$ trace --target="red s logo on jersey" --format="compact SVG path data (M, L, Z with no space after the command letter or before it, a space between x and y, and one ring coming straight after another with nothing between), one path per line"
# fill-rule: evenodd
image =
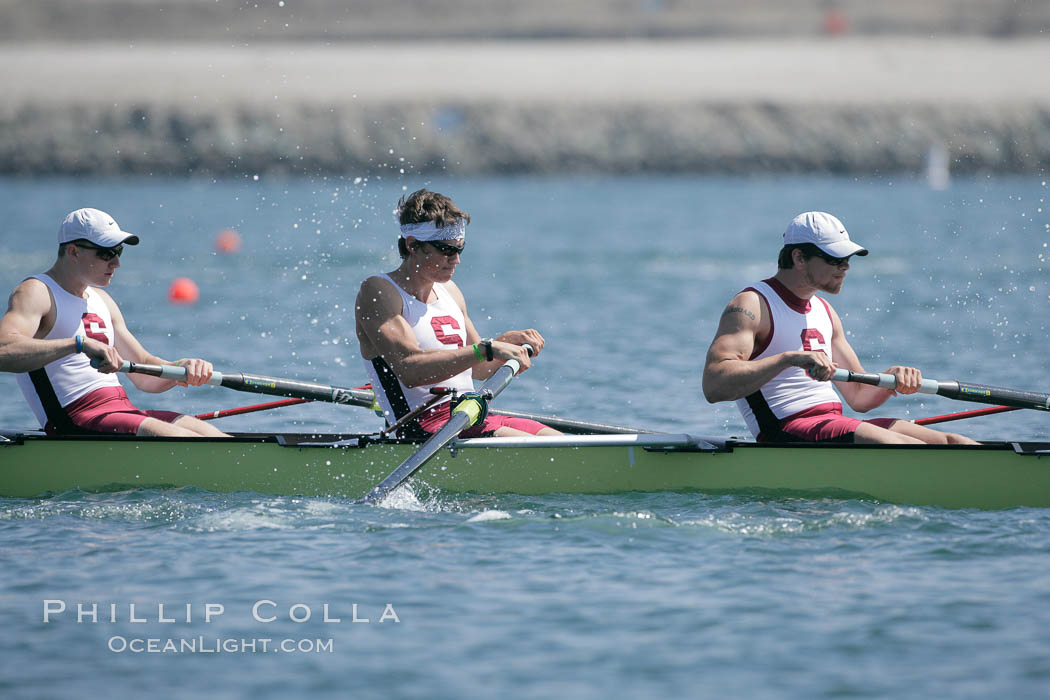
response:
M823 336L819 330L814 328L807 328L802 331L801 337L803 349L807 351L819 351L830 357L827 344Z
M440 316L431 319L431 325L437 340L443 344L452 345L459 347L464 347L464 340L462 336L456 333L451 332L446 333L445 327L455 330L460 330L460 326L458 322L454 317L448 316Z
M109 337L105 334L106 325L102 318L96 314L89 312L83 314L82 321L86 336L109 346L110 342Z

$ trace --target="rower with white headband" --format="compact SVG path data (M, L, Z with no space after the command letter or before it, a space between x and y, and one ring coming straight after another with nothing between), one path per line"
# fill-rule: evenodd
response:
M439 226L435 221L427 221L400 225L402 238L410 236L419 241L425 242L437 240L457 240L465 238L466 222L462 219L444 226Z
M485 379L510 358L517 360L524 372L532 363L523 345L530 345L536 355L544 348L544 338L533 329L507 331L494 338L482 338L467 313L464 295L452 279L466 244L466 228L471 218L446 196L423 189L401 198L398 204L399 233L398 248L402 262L396 270L368 278L362 284L357 297L355 313L357 335L365 368L389 426L426 403L432 403L398 431L400 436L422 439L438 431L450 418L450 396L435 399L431 389L440 388L461 394L474 391L473 379ZM462 437L491 436L556 435L558 431L531 420L489 414L482 423L463 432Z

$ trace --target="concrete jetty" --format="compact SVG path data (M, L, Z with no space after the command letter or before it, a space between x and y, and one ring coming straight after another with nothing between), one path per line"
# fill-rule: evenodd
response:
M1004 39L965 35L934 39L912 36L487 41L464 39L339 42L37 42L0 44L4 99L0 105L0 172L11 174L174 174L436 172L825 172L866 174L921 171L931 147L946 150L952 172L1046 172L1050 165L1050 40L1039 36Z

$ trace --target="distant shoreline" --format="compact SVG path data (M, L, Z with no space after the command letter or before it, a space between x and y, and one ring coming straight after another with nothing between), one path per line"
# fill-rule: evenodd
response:
M1037 37L1050 27L1050 4L1012 0L795 0L749 0L745 3L708 0L677 2L670 0L531 0L522 3L491 0L273 0L265 2L226 2L219 0L89 0L5 0L0 3L0 42L52 40L65 43L103 40L210 41L243 46L247 42L297 41L330 43L438 39L469 42L479 40L626 39L859 36L909 35L919 37L985 36L998 38Z
M719 172L818 171L853 173L921 170L930 147L945 148L953 171L1044 172L1050 167L1050 90L1033 75L1050 62L1050 40L855 38L816 40L376 43L330 47L298 44L265 44L239 48L212 44L9 44L0 46L0 60L9 70L0 117L0 172L11 174L133 173L354 172L409 168L417 172Z

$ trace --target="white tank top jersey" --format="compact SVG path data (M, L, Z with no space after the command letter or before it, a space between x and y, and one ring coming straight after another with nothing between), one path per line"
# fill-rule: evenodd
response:
M104 387L121 386L116 374L103 374L91 366L88 356L82 353L73 353L46 365L43 369L17 375L18 385L42 427L48 423L47 405L54 409L64 407L92 391ZM113 324L109 309L99 293L88 286L85 298L72 295L46 274L31 276L47 285L54 300L56 316L54 325L44 339L72 338L77 335L91 338L108 345L114 345Z
M409 324L421 348L425 350L447 350L465 346L467 337L466 323L462 310L443 284L435 283L433 288L437 299L431 303L423 303L404 290L385 273L378 276L392 283L402 297L402 314ZM470 368L439 383L415 387L406 387L380 356L370 360L364 360L364 364L387 423L391 424L431 397L430 391L431 387L447 387L459 393L474 391L474 385ZM440 404L450 399L441 399Z
M755 348L750 359L760 359L788 351L822 351L833 360L831 344L833 329L829 307L825 301L816 296L807 301L796 296L776 279L771 278L747 288L758 293L766 302L770 311L770 335L766 346ZM792 367L783 371L752 394L735 402L751 432L757 439L761 433L768 439L779 431L780 420L821 404L841 404L840 398L830 383L813 380L802 368Z

